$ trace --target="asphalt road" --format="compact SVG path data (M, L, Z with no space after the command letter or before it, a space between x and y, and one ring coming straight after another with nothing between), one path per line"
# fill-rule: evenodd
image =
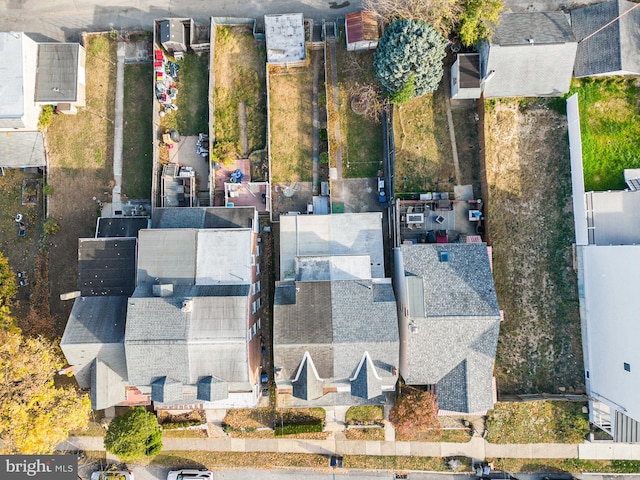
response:
M333 19L360 8L361 0L338 1L314 0L114 0L0 0L0 31L27 31L37 40L78 41L81 31L99 31L108 30L112 27L131 30L150 29L154 19L170 16L179 17L189 17L205 23L210 16L242 16L254 18L259 17L266 13L302 12L306 17L317 19Z
M288 469L271 469L267 470L253 469L233 469L231 470L213 470L213 480L298 480L302 479L307 480L396 480L395 473L387 471L357 470L346 470L340 469L323 471ZM426 472L408 472L406 480L476 480L471 474L461 474ZM170 469L155 467L133 467L135 480L165 480ZM640 475L617 475L583 474L576 476L581 480L640 480ZM517 474L518 480L541 480L546 474ZM562 478L570 478L571 474L563 474Z

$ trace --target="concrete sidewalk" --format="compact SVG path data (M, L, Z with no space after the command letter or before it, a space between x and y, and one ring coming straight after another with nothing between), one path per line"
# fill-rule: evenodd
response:
M441 457L464 456L476 459L495 458L568 458L610 460L640 460L640 444L595 443L573 444L543 444L501 445L491 444L479 437L473 437L468 443L361 441L349 441L341 439L315 440L308 440L284 438L272 439L248 439L227 437L202 439L192 438L163 438L164 451L197 451L266 452L353 455ZM59 446L57 450L70 450L99 451L104 450L103 437L71 437Z

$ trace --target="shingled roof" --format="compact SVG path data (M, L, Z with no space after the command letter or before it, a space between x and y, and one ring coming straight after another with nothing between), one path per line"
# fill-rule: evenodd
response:
M577 46L567 16L562 12L518 12L520 13L503 13L494 33L489 42L482 42L479 48L481 56L481 78L485 79L482 87L486 98L524 96L558 96L569 90Z
M198 286L175 286L173 295L162 297L140 297L135 295L129 301L125 342L129 381L132 385L150 385L159 377L168 376L186 385L196 385L202 377L213 376L223 381L240 383L249 381L247 359L246 328L248 320L248 300L249 290L248 286L238 286L235 297L231 295L228 286L206 286L206 290Z
M631 74L640 75L640 31L638 27L640 23L640 7L625 15L618 20L578 45L574 70L574 76L579 77L608 74ZM593 33L637 4L623 0L608 1L572 10L571 14L572 28L575 36L579 41Z
M394 294L390 282L366 280L342 280L329 282L277 282L276 287L274 309L274 364L278 369L277 383L280 387L292 384L294 397L306 400L315 399L317 391L310 391L308 371L303 369L305 362L312 361L318 378L323 379L324 388L344 384L348 389L354 378L355 384L340 400L352 404L377 403L384 387L393 388L396 379L394 370L398 365L399 348L397 314ZM314 405L334 402L324 395ZM361 362L366 351L369 361L363 369ZM371 393L379 390L378 396L371 397ZM376 377L380 379L371 384Z
M493 407L493 370L499 330L500 316L486 244L422 244L418 245L401 245L405 279L409 295L409 321L406 356L407 366L403 376L408 385L435 385L440 410L470 413L485 411Z

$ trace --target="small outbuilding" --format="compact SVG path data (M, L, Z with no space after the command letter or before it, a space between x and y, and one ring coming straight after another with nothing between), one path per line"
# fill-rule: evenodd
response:
M159 21L158 23L159 29L159 36L160 42L164 49L172 54L186 52L190 44L190 36L193 29L193 20L182 18L173 18Z
M481 94L480 71L480 61L479 54L475 53L467 53L463 54L458 54L456 60L451 69L451 99L475 99L479 98Z
M300 62L306 58L305 37L304 19L302 13L291 13L289 14L272 14L264 16L267 53L267 62L284 64Z
M370 11L358 11L346 15L345 19L346 43L348 51L360 51L369 50L377 48L379 37L380 39L380 31L376 14Z
M636 3L624 0L615 0L572 10L571 15L572 28L575 38L579 41L574 68L574 77L614 75L640 75L640 9Z

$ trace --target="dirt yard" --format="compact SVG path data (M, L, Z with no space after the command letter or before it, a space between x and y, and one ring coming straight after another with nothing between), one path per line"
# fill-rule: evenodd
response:
M49 271L52 314L56 315L58 334L63 331L72 302L61 302L58 294L77 289L77 259L78 237L94 237L98 210L98 201L107 200L112 185L113 127L116 73L116 43L106 35L89 35L87 39L86 79L87 107L74 116L56 115L47 133L50 166L48 181L53 191L49 198L50 216L58 220L61 228L58 234L50 237L50 260Z
M544 102L523 103L513 100L487 102L485 118L486 170L488 189L488 240L493 248L493 268L498 300L504 315L498 347L497 368L498 392L502 394L540 392L549 393L583 391L584 387L580 323L575 272L572 267L573 226L566 118L550 110Z

